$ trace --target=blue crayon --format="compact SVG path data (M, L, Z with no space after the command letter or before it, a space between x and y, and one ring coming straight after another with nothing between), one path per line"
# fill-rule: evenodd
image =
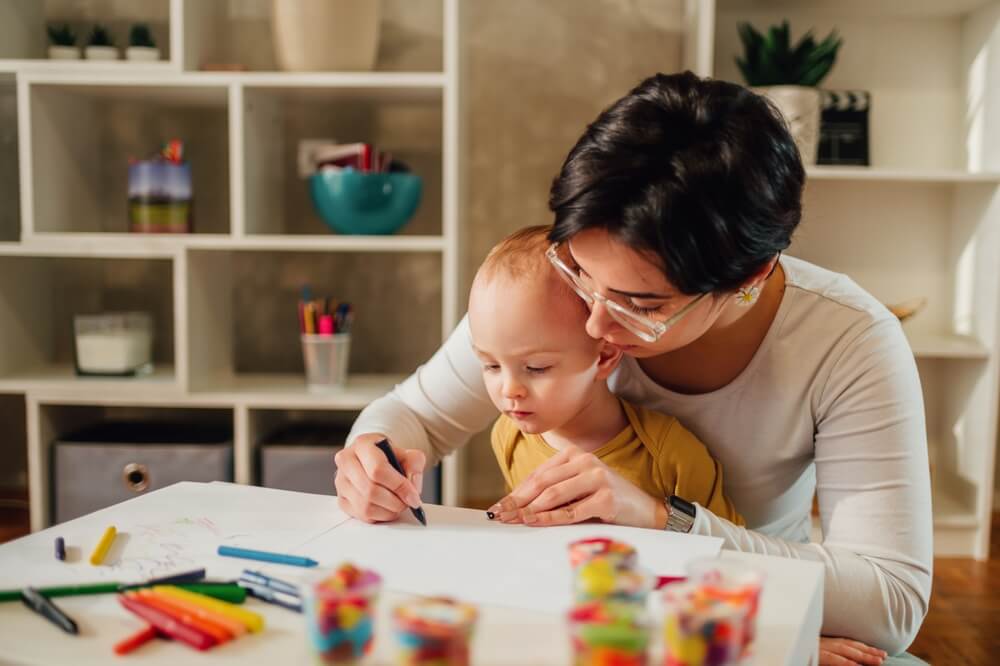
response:
M232 557L305 567L314 567L318 565L318 562L309 558L301 556L291 555L248 549L226 546L219 546L217 551L218 555Z

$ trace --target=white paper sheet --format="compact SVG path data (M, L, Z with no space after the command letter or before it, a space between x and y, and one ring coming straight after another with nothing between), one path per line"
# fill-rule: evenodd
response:
M571 578L567 544L582 538L604 536L628 542L638 550L640 565L661 576L683 575L685 564L692 559L718 556L722 539L598 524L540 528L507 525L487 520L483 511L425 505L428 527L420 526L409 513L402 522L372 526L352 519L303 546L302 552L331 567L347 560L380 572L388 589L423 595L446 595L474 603L552 612L563 612L570 603Z
M254 561L218 557L215 552L220 544L292 553L314 538L348 520L332 497L221 483L181 483L63 524L7 545L0 560L0 588L113 581L129 583L206 566L210 577L229 577L237 575L243 568L276 569ZM91 551L108 525L116 526L118 535L102 566L92 566L89 562ZM53 544L55 536L62 536L67 546L67 562L54 559ZM22 572L30 567L32 574L29 582Z

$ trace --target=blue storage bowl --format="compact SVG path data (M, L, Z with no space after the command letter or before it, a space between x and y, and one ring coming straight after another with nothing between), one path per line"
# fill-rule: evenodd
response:
M403 172L375 173L364 173L351 169L340 171L326 169L313 174L310 179L310 191L313 203L319 215L328 226L341 234L365 235L372 234L383 235L393 233L403 226L414 214L420 202L422 193L422 179L415 174Z

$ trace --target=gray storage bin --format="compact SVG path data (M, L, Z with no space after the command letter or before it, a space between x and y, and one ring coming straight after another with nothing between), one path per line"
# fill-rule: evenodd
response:
M203 425L118 422L101 424L61 438L54 443L53 488L53 521L60 523L180 481L233 481L233 451L230 428Z
M336 468L333 457L343 447L348 431L334 426L319 424L296 424L282 429L272 435L259 447L260 481L262 486L280 489L319 494L336 494L334 483ZM440 503L439 472L436 468L430 473L424 475L422 495L425 502Z

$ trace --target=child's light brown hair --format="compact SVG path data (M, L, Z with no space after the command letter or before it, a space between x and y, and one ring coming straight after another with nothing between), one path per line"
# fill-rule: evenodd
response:
M509 235L492 248L479 269L477 279L491 280L499 276L520 280L528 280L547 281L550 277L563 284L544 254L552 242L547 239L552 225L537 225L523 228Z

